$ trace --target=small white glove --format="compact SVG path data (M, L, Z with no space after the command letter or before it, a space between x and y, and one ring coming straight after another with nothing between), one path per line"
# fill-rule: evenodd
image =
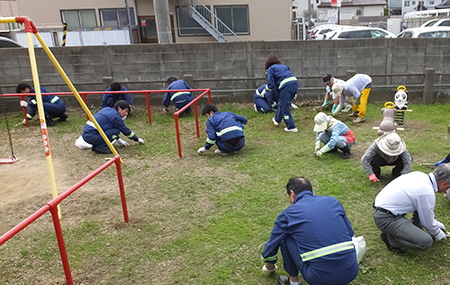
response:
M320 150L320 146L321 142L319 140L315 142L315 152L319 151Z
M264 264L262 268L262 271L268 273L273 272L278 269L277 265L275 263L274 265L275 267L271 270L267 268L265 264Z
M297 108L298 110L298 106L293 103L291 103L291 107L296 110Z
M140 144L144 144L146 142L141 138L139 138L138 141Z
M200 147L202 148L199 148L197 152L198 152L199 155L203 154L206 150L206 148L204 147Z
M438 234L434 236L433 237L435 241L437 241L442 240L447 238L447 237L444 231L443 230L439 230Z
M295 94L295 97L294 95L293 100L297 100L297 94Z
M121 146L129 146L129 143L128 143L122 139L120 138L118 138L117 141L118 145Z
M15 126L18 126L26 124L26 119L22 119L24 120L22 121L21 122L16 124Z
M20 106L22 107L26 107L24 108L28 107L28 102L27 102L23 100L20 101Z
M163 107L163 111L167 113L169 112L167 108L165 107Z
M444 231L446 231L446 228L444 224L438 221L436 221L439 226L439 228L443 230Z

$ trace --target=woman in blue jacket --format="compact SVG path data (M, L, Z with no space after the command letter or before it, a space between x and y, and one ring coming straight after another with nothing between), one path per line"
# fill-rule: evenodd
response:
M266 87L266 92L272 91L272 89L279 94L279 99L278 106L275 117L273 119L275 126L278 126L283 118L287 126L284 130L288 132L298 132L292 117L290 110L291 103L298 90L298 82L297 78L293 76L288 66L282 64L276 55L272 54L267 57L265 64L265 69L267 69L268 79Z

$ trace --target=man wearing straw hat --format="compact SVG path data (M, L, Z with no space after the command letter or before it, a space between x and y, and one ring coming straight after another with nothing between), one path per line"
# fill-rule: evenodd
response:
M317 132L315 143L315 155L320 157L324 153L332 151L338 148L343 152L343 159L347 159L350 158L350 147L355 144L356 139L352 131L345 124L331 116L327 116L325 113L321 112L315 116L315 124L314 131ZM326 144L320 149L321 143Z
M433 172L428 174L417 171L402 175L392 181L379 192L373 205L374 211L374 220L376 225L382 232L380 237L390 251L397 253L403 253L405 249L422 250L429 248L434 241L445 239L449 236L444 224L436 220L434 210L436 201L435 192L443 193L450 188L450 164L440 164ZM409 213L413 213L411 220L404 216Z
M407 150L404 142L397 133L393 132L384 135L376 139L361 158L362 164L370 180L374 182L379 181L381 172L380 167L388 165L395 166L392 171L392 175L394 179L403 174L410 173L412 158Z

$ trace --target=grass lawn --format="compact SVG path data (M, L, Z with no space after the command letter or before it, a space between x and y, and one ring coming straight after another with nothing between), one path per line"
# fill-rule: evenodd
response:
M314 108L305 106L292 111L299 133L283 132L284 122L277 128L272 123L272 114L256 114L252 105L218 105L220 111L230 111L246 116L249 121L245 129L246 145L239 153L227 156L214 155L215 146L201 157L195 151L205 143L205 117L199 118L201 137L196 137L194 115L180 118L183 158L178 158L173 118L167 114L152 113L153 125L149 126L145 111L137 110L126 121L127 126L146 141L144 146L130 141L130 146L117 148L124 161L122 165L130 219L129 223L124 223L114 166L102 173L61 203L62 217L61 221L74 284L277 284L278 275L283 274L281 253L278 272L268 275L262 273L260 256L278 214L290 204L284 188L290 177L303 176L311 180L316 195L332 195L341 201L357 236L364 235L367 245L366 255L360 266L359 276L351 284L450 284L448 265L450 245L448 241L437 242L428 250L421 252L408 251L400 256L388 251L380 238L372 217L372 204L377 194L390 180L390 167L383 168L381 181L376 183L369 181L360 163L362 154L377 136L377 131L372 129L380 124L382 103L368 105L366 124L355 125L345 114L338 117L352 129L357 140L349 160L341 159L342 152L324 154L320 159L314 156ZM30 127L11 127L14 150L21 161L13 166L0 165L0 234L4 233L52 199L40 128L35 120ZM0 284L65 284L65 278L50 215L46 214L0 247ZM410 105L405 118L405 131L399 131L413 157L412 171L430 172L435 168L421 164L438 162L450 152L449 143L446 137L450 105ZM71 111L67 122L48 128L59 193L63 192L105 162L105 155L96 155L89 150L80 150L73 145L87 119L80 111ZM450 205L443 195L436 194L436 218L450 227ZM10 150L3 117L0 121L0 157L8 157ZM20 112L9 117L10 126L22 120Z

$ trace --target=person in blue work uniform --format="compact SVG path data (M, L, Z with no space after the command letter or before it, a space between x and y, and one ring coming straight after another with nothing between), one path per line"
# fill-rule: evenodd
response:
M277 102L278 98L275 98L278 96L273 96L275 92L273 91L268 92L264 89L266 89L266 84L262 84L259 88L255 90L254 99L254 107L256 112L263 113L267 113L274 112L274 110L277 106Z
M47 126L53 126L54 124L53 118L59 118L58 122L59 121L65 121L68 116L65 112L66 111L66 107L63 101L58 96L50 95L43 95L42 100L45 114L46 122ZM36 96L30 95L30 102L23 101L25 100L20 101L20 107L28 107L27 117L30 121L34 117L37 111L37 105ZM16 88L16 93L35 93L35 89L26 83L20 83ZM41 85L40 88L41 94L45 93L49 93L51 92ZM24 121L21 123L25 123L25 119Z
M191 93L186 91L182 91L178 92L167 92L164 97L162 103L164 107L163 110L167 113L171 100L177 109L178 110L182 108L192 101L193 97ZM175 77L169 77L167 81L168 85L168 90L181 90L192 89L185 81L179 80ZM189 107L182 113L191 113L191 107Z
M205 145L198 150L198 154L202 154L216 144L219 149L214 152L217 154L221 154L226 155L226 154L239 151L245 144L244 129L243 125L247 123L247 119L243 116L237 115L231 112L219 112L216 106L207 103L202 110L202 115L207 118L206 131L208 136Z
M102 109L94 115L95 118L107 137L110 141L117 140L119 146L128 146L127 142L118 137L121 132L127 137L141 144L144 144L144 140L140 138L125 125L124 120L127 116L130 110L130 106L125 100L118 100L114 106L114 108L106 107ZM93 146L91 150L98 154L110 154L111 152L107 144L103 139L92 121L89 120L83 128L82 137L83 141Z
M265 63L265 68L267 71L268 80L266 86L266 93L273 90L279 94L279 98L278 107L274 118L272 119L275 126L279 125L284 118L287 127L283 129L288 132L298 132L294 122L290 111L291 103L298 90L298 82L297 78L293 76L288 66L282 64L276 55L270 53Z
M302 177L296 177L290 179L286 187L291 205L282 212L276 219L271 235L262 252L262 259L264 263L263 272L273 272L276 268L278 247L283 257L284 268L291 278L280 276L280 283L294 285L299 284L298 271L300 271L305 281L309 284L347 284L354 280L358 274L359 267L357 262L356 253L352 240L354 232L343 207L336 198L327 196L315 196L310 181Z
M130 94L128 93L122 93L118 94L104 94L101 106L103 108L108 107L113 108L116 102L120 100L125 100L131 107L132 103L132 98ZM104 90L107 91L128 91L125 87L121 86L121 84L117 82L113 82L108 89Z
M349 159L351 154L350 149L355 143L356 139L353 133L349 127L340 121L335 119L331 116L327 116L325 113L321 112L316 115L314 119L315 123L314 131L317 132L315 143L315 155L320 157L324 153L332 151L336 149L340 149L343 153L343 159ZM324 145L321 149L321 144L322 142Z

